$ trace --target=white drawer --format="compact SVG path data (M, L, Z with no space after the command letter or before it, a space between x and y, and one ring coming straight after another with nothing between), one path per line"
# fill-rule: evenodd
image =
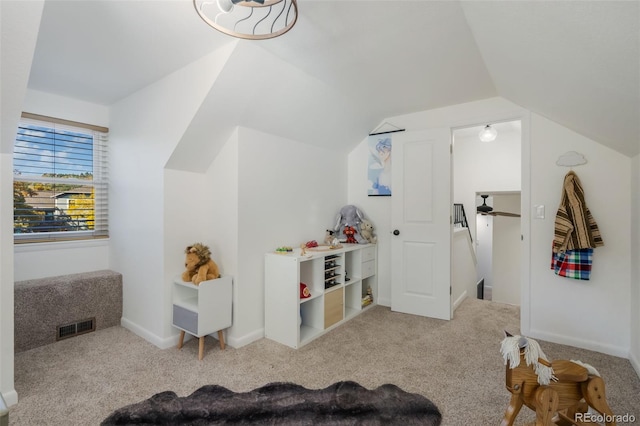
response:
M369 247L362 249L362 263L375 259L375 252L376 246L371 246L373 247Z
M371 261L363 262L362 265L362 279L367 278L374 275L375 273L375 260L369 260Z

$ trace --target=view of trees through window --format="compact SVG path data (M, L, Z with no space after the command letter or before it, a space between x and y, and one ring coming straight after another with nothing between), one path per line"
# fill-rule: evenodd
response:
M14 147L14 234L93 230L95 223L95 189L93 179L94 148L93 135L67 129L51 128L22 121L18 130Z

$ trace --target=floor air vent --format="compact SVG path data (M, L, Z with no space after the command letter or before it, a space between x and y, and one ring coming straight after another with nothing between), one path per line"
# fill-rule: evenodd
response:
M68 338L95 331L96 327L96 318L92 318L69 324L57 326L57 331L56 340L62 340Z

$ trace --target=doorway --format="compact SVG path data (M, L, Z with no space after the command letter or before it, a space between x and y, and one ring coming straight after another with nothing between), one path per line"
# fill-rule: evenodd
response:
M521 249L520 231L521 225L520 221L521 197L520 192L492 192L486 191L476 196L476 204L483 213L476 213L476 234L477 282L483 282L483 299L514 305L520 305L520 281L519 277Z
M520 243L521 239L521 227L520 218L515 215L520 214L522 182L522 121L515 120L489 124L498 132L494 141L482 142L478 135L485 125L453 129L453 202L464 206L468 223L472 254L476 264L476 274L472 282L457 284L466 290L466 296L476 298L478 294L483 294L483 298L509 304L520 305L521 267ZM481 215L476 208L486 200L487 205L514 215ZM452 256L452 271L456 270L456 259L464 258L464 254ZM484 291L478 290L482 282ZM487 199L480 196L487 195Z

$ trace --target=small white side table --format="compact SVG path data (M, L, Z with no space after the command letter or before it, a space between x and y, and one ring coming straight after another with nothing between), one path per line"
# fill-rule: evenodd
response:
M203 360L204 344L204 337L217 331L221 349L224 350L225 346L223 330L232 325L232 276L223 276L217 279L204 281L197 285L189 282L185 282L179 277L174 280L173 297L173 325L181 331L177 348L182 349L185 333L188 333L199 339L199 360Z

